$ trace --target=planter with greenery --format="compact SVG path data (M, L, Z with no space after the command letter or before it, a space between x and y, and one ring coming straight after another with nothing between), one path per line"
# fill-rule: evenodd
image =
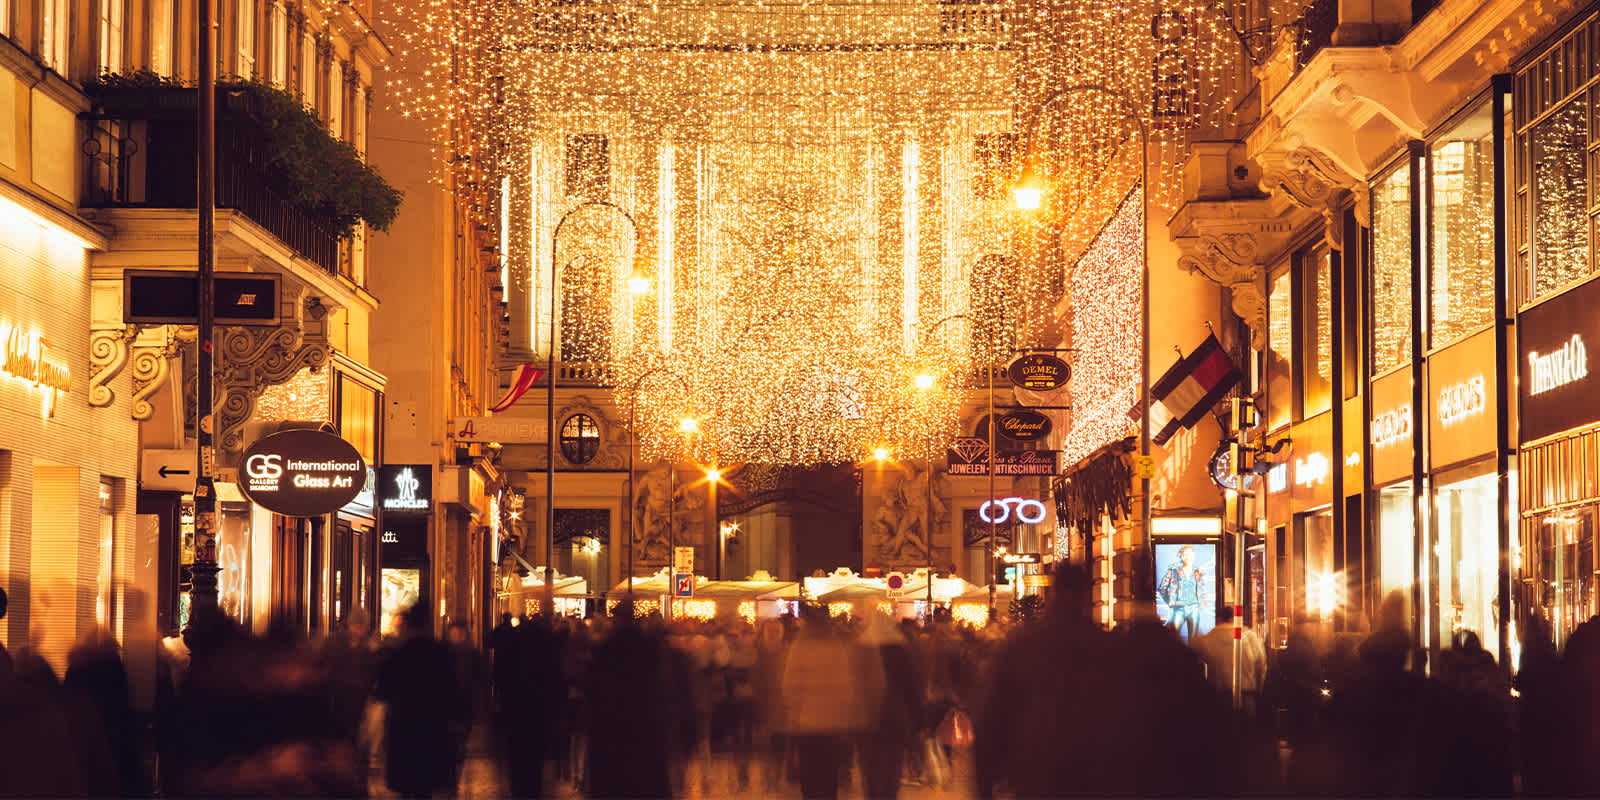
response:
M361 221L382 232L395 220L403 193L389 185L373 166L363 161L353 145L334 136L314 111L287 92L257 80L234 77L217 81L219 126L229 118L249 123L236 129L249 140L254 159L266 179L296 207L327 222L342 237L349 238ZM142 70L124 74L104 74L86 83L84 88L99 115L136 118L149 113L193 114L195 88L175 79Z

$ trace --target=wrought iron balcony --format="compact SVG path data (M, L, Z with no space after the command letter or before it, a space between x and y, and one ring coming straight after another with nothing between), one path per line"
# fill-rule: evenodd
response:
M82 115L88 123L88 135L83 144L86 174L82 205L87 208L140 208L183 209L196 207L197 180L195 115L196 89L162 87L120 94L113 102L98 102L93 112ZM218 91L215 181L217 206L244 214L307 260L334 274L344 274L349 260L341 258L341 241L334 226L292 203L262 170L253 140L262 135L249 113L250 98Z

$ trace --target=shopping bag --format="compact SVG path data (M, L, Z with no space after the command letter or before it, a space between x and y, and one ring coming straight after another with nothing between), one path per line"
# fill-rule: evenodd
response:
M946 715L937 730L937 735L940 742L946 746L963 748L971 746L974 737L973 728L970 718L959 708L952 708Z

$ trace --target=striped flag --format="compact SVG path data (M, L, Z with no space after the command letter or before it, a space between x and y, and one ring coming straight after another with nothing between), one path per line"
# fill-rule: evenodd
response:
M1180 359L1151 386L1152 442L1162 446L1179 431L1193 426L1242 380L1243 375L1213 333L1192 353ZM1138 420L1140 409L1136 404L1129 416Z
M529 390L536 381L545 373L544 369L535 368L530 364L525 363L517 367L512 379L511 385L504 396L493 406L488 410L492 413L499 413L508 409Z

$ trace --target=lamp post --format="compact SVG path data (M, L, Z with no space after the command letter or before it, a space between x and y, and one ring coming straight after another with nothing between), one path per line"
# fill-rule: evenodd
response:
M547 615L554 612L553 553L555 510L554 477L555 473L554 456L557 446L555 426L555 391L556 377L558 288L560 280L558 268L558 249L559 235L564 225L574 214L592 207L606 207L614 210L627 220L634 235L636 252L638 229L636 222L625 210L607 201L591 200L578 205L566 212L557 223L551 237L551 265L549 335L547 366L547 405L546 538L544 578L546 598L543 606Z
M1153 562L1150 557L1152 544L1149 464L1151 455L1150 301L1149 214L1149 126L1139 114L1136 105L1124 94L1098 84L1083 83L1071 85L1054 91L1039 103L1025 126L1024 145L1025 172L1014 191L1016 205L1023 209L1036 209L1042 204L1044 192L1041 182L1032 170L1034 135L1043 112L1052 102L1075 94L1088 93L1110 100L1137 126L1141 146L1140 163L1141 221L1143 229L1141 240L1141 383L1140 467L1139 472L1142 516L1139 566L1145 574L1135 576L1135 595L1137 600L1153 602Z
M633 599L634 577L634 546L633 539L636 470L635 465L635 456L638 441L637 426L637 394L645 379L657 373L664 373L678 380L687 391L689 387L687 381L680 375L665 367L656 367L647 371L634 380L630 387L629 445L628 454L628 526L627 543L628 595L630 603ZM643 294L640 284L630 278L630 291L636 294ZM672 500L669 494L669 509ZM672 557L669 552L669 564ZM643 289L649 289L646 284Z
M716 539L716 546L715 573L717 582L723 580L724 546L725 539L720 524L720 516L717 504L717 487L723 473L713 462L713 466L705 471L706 478L708 482L708 497L711 515L711 529Z

